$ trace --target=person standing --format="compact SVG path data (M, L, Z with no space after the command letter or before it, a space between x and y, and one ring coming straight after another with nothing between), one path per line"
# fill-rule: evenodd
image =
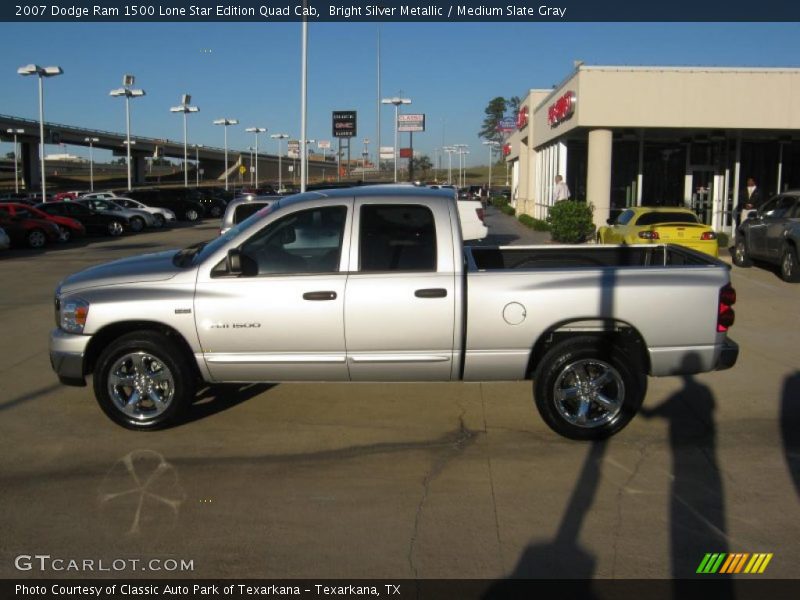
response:
M753 177L748 177L745 188L740 194L736 217L737 226L741 221L741 215L743 210L757 210L763 202L763 198L755 180Z
M561 175L556 175L555 180L555 184L553 194L553 204L561 200L565 200L569 199L570 195L570 191L566 183L563 179Z

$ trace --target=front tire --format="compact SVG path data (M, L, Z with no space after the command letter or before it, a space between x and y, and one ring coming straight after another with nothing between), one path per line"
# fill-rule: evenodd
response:
M798 264L798 259L796 249L787 245L784 249L780 266L780 274L782 279L787 282L794 283L800 282L800 267Z
M97 361L93 381L95 396L103 412L113 421L126 428L136 430L151 430L165 427L175 422L191 404L195 396L196 386L195 374L187 358L179 346L170 338L158 333L145 331L131 333L120 337L103 350Z
M744 268L748 268L752 266L752 260L749 256L746 241L743 236L738 236L735 242L733 261L738 267Z
M199 215L198 211L192 208L190 208L185 211L184 215L186 220L190 222L194 222L198 220L199 216Z
M120 221L114 220L107 224L106 230L109 236L114 237L118 237L122 235L124 231L124 227Z
M59 226L59 241L63 243L68 243L71 239L71 231L67 228L63 226Z
M130 220L130 226L132 231L136 233L140 232L144 229L145 225L144 220L140 217L132 217Z
M218 218L222 216L222 212L223 212L221 207L217 205L213 205L210 209L209 213L211 217L216 218Z
M644 399L647 381L641 362L612 342L593 336L579 336L566 339L553 346L543 357L534 377L534 396L538 411L547 425L558 434L574 440L598 440L607 438L624 428L636 414Z

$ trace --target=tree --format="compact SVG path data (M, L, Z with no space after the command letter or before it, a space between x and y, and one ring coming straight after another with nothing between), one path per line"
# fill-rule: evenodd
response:
M506 100L508 109L512 115L516 115L518 112L522 103L521 97L516 96L512 96Z
M483 138L490 141L495 141L499 143L503 142L503 137L501 133L497 131L497 126L500 120L505 116L507 105L506 99L498 96L491 100L485 109L485 116L481 130L479 132L479 137Z
M430 159L427 155L421 155L423 156L416 157L412 159L412 171L415 173L421 173L421 179L427 179L427 173L434 167Z

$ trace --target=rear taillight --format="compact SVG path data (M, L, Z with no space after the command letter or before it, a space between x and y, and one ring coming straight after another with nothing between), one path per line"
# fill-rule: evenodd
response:
M736 301L736 294L735 289L729 284L726 285L720 289L718 307L717 332L725 332L734 324L735 318L735 313L732 306Z
M477 215L481 222L484 222L485 212L483 208L476 208L476 211Z
M638 237L642 239L651 240L656 240L660 239L657 231L642 231L638 233Z
M700 239L703 240L715 240L717 237L715 232L711 231L703 232Z

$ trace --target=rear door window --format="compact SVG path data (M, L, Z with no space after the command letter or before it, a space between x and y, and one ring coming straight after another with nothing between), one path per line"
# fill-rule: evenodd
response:
M368 205L361 206L360 219L360 272L430 271L436 271L437 253L434 218L430 208L419 205Z

